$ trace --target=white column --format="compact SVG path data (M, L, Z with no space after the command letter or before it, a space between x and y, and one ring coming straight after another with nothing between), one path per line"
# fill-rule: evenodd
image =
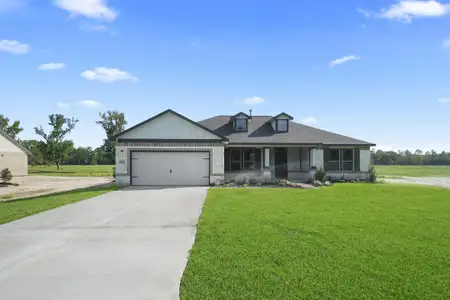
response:
M369 171L370 163L370 150L360 150L360 171L363 172L367 172Z
M311 166L315 166L317 170L318 169L323 169L324 167L324 160L323 149L311 149Z
M270 157L271 153L270 148L263 148L263 165L262 163L263 167L262 179L263 181L267 181L271 180L270 160Z

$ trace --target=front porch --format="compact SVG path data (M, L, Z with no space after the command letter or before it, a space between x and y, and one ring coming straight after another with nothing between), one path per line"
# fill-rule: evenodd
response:
M255 180L259 182L268 181L276 179L287 179L291 181L302 182L307 182L313 180L316 169L324 169L329 177L353 179L365 179L370 165L370 150L367 148L361 148L351 147L341 148L309 146L289 146L274 146L246 147L230 146L225 148L224 155L224 179L228 181L233 180L241 181L246 180Z

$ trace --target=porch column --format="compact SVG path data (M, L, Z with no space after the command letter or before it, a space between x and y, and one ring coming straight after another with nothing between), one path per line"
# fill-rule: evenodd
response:
M361 149L360 152L360 171L363 172L368 172L371 164L371 161L370 150Z
M319 169L323 169L324 167L324 160L323 149L314 148L310 150L311 152L311 159L310 166L313 167L313 166L316 167L317 171Z
M262 155L262 165L261 163L262 169L262 177L263 181L267 181L271 180L270 160L270 157L271 153L270 148L263 148Z

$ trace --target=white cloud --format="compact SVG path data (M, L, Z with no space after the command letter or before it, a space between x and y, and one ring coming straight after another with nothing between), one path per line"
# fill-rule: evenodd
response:
M39 70L47 71L52 70L56 70L61 69L65 67L65 64L63 63L46 63L48 64L43 64L39 66L38 67Z
M101 103L97 101L93 100L83 100L79 102L78 103L78 104L86 107L97 107L101 105Z
M443 42L443 47L446 48L450 49L450 38L446 40Z
M107 0L56 0L55 3L58 7L69 12L71 16L82 16L87 18L94 19L111 22L116 18L118 13L112 8L108 7Z
M106 82L111 83L109 82L124 81L137 81L137 78L131 74L125 71L119 70L121 69L111 68L99 67L92 70L87 70L81 73L82 77L88 80Z
M435 0L404 0L390 6L390 7L382 9L379 13L375 13L360 9L357 10L363 14L367 17L376 17L390 19L399 21L407 23L411 23L413 19L418 18L423 18L440 17L445 15L450 12L450 4L443 3Z
M69 104L67 103L61 102L57 102L56 105L58 108L66 109L69 108Z
M14 54L23 54L27 53L32 49L29 45L18 42L20 41L12 40L0 40L0 51L8 52Z
M313 117L311 116L304 119L300 121L303 123L309 125L317 124L319 122Z
M450 103L450 98L440 97L442 98L438 98L438 102L443 103Z
M249 97L245 99L244 99L243 103L247 105L255 105L262 104L264 101L264 99L260 97L254 96L256 97Z
M361 59L360 57L352 55L348 55L350 56L345 56L334 60L329 63L329 66L332 67L354 60L358 60Z

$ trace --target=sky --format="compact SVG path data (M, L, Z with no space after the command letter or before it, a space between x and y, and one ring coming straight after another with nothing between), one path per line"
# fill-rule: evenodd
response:
M294 121L375 143L382 149L421 149L450 150L450 1L347 0L343 1L283 0L226 0L159 1L127 0L0 0L0 113L14 120L20 120L24 130L18 137L24 139L37 139L33 127L47 124L49 114L60 113L80 120L70 137L77 146L99 146L105 137L103 129L95 124L99 112L118 110L124 113L130 127L166 109L170 108L194 120L200 120L216 115L253 111L253 115L276 115L284 111L293 116Z

